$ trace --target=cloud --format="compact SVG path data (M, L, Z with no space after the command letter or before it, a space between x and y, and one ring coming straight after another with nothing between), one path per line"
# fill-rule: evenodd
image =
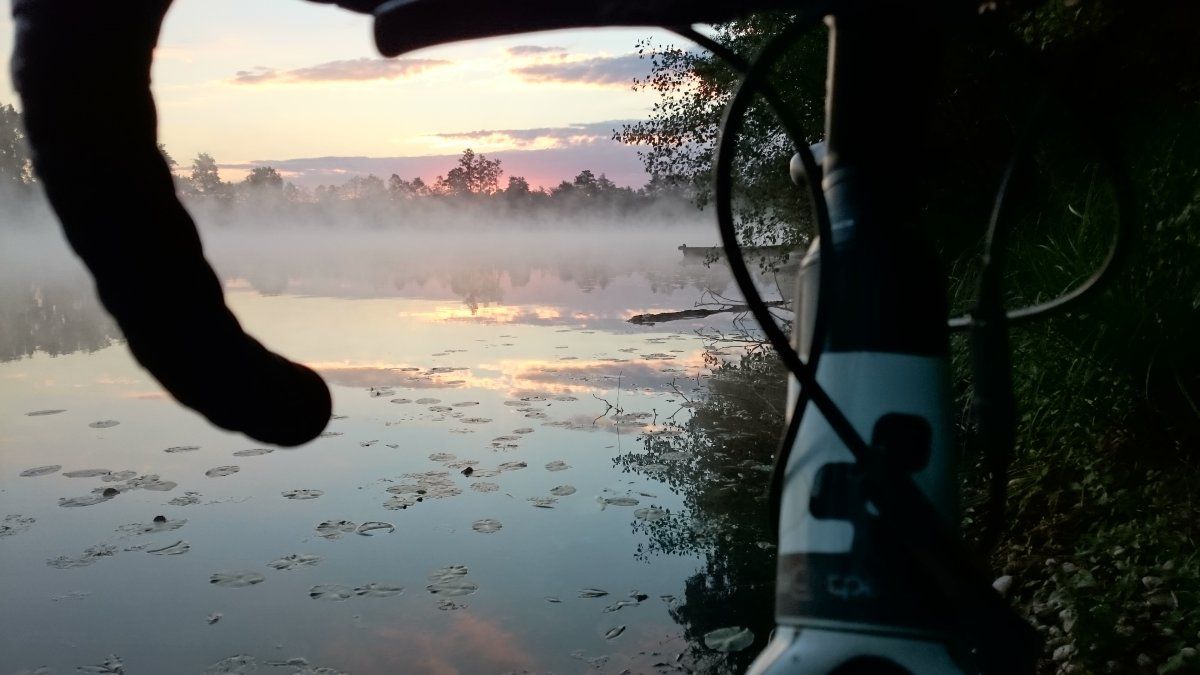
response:
M555 54L566 53L566 48L554 46L518 45L509 48L505 51L511 56L533 56L545 54Z
M515 68L511 71L526 81L537 82L576 83L609 86L629 86L634 78L647 76L649 69L649 62L642 59L636 53L614 57L597 57L581 60L534 64Z
M560 127L549 127L518 129L480 130L465 132L454 132L434 134L435 138L452 141L473 142L485 142L489 144L502 144L515 148L546 147L561 147L590 144L599 141L610 141L615 130L626 124L632 124L637 120L610 120L598 122L573 124Z
M232 81L237 84L259 84L268 82L287 83L390 80L417 74L435 67L449 65L449 61L433 59L383 59L362 58L358 59L332 61L307 67L283 71L258 65L250 70L238 71Z

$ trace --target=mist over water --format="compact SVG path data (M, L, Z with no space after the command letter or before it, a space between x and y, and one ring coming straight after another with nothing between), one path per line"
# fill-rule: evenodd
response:
M697 331L734 331L733 314L642 327L627 322L635 314L688 309L711 292L737 298L725 269L683 256L677 246L713 246L716 231L702 215L524 222L504 214L485 222L477 211L416 225L292 223L198 210L204 247L226 289L227 300L249 332L280 353L316 368L332 386L336 416L322 437L297 449L269 448L218 430L171 400L130 358L112 321L97 304L90 278L48 220L0 231L0 553L6 573L0 578L0 647L6 670L68 672L115 658L129 672L299 671L306 665L346 673L555 671L735 671L766 640L766 625L754 625L756 648L730 657L703 647L703 633L726 626L698 594L711 561L713 514L696 509L691 490L705 488L694 462L717 461L702 477L717 487L748 471L757 476L764 459L695 452L706 435L694 422L718 362L739 359L740 349L703 340ZM743 528L755 556L756 589L769 580L770 562L756 529ZM770 455L770 429L758 447Z

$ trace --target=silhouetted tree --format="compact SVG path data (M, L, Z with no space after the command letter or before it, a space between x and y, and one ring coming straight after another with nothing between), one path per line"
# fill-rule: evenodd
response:
M408 200L427 196L431 193L429 188L419 176L409 181L401 178L396 174L392 174L389 179L387 185L387 191L390 197L394 200Z
M191 186L197 193L212 196L223 196L225 183L221 180L216 162L212 156L206 153L201 153L193 160L190 178Z
M478 155L470 149L466 149L460 158L457 167L449 171L445 177L438 176L436 188L439 193L455 196L474 195L489 195L497 192L499 179L502 173L500 160L489 160L483 155Z
M243 180L243 184L247 187L253 189L259 189L282 190L283 186L283 177L272 167L268 166L254 167L249 174Z
M387 195L388 191L383 180L374 174L369 174L365 176L355 176L350 179L342 186L341 195L343 199L362 200L378 199Z

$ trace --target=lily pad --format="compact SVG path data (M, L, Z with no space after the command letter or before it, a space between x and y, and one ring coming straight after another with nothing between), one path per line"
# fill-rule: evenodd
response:
M471 489L482 493L499 491L498 490L500 486L497 483L484 481L479 481L471 484Z
M115 655L109 655L101 664L85 666L80 666L76 670L80 672L104 675L125 675L125 666L119 657Z
M662 519L666 517L667 513L664 509L652 506L638 509L634 511L634 516L635 518L649 522L654 522Z
M407 404L412 402L411 399L403 398L395 398L390 400L390 403L397 404Z
M35 518L21 515L22 514L11 514L5 516L0 522L0 537L15 535L29 530L33 523L36 522Z
M428 460L441 463L453 461L458 457L452 453L442 452L437 452L429 455Z
M361 597L378 598L391 597L403 593L405 587L397 585L372 582L354 589L354 593Z
M416 399L415 403L419 405L431 405L441 403L440 399L428 397Z
M158 516L150 523L133 523L120 526L116 528L118 532L134 535L151 534L175 530L180 528L187 523L186 519L171 520L162 516Z
M618 611L623 608L629 606L636 606L638 602L631 600L620 600L615 603L604 608L603 613L610 613Z
M217 586L235 588L245 587L258 584L264 581L264 577L259 573L251 571L225 571L213 573L210 578L210 583Z
M205 675L242 675L256 672L258 667L255 657L243 654L238 654L223 659L212 665L205 671Z
M614 639L622 634L626 629L626 625L621 625L609 629L605 632L604 637L606 640L610 640Z
M196 451L200 449L200 446L195 446L189 445L187 446L174 446L164 449L165 453L173 454Z
M233 456L241 457L260 456L274 452L274 448L265 448L259 447L236 451L233 453Z
M205 475L211 478L228 476L236 473L240 471L240 467L232 465L227 465L225 466L221 466L215 467L206 471Z
M120 492L112 488L108 488L104 492L100 493L69 498L60 498L57 504L61 507L82 507L94 505L109 500Z
M528 499L534 507L548 509L553 508L557 501L557 499L553 497L530 497Z
M28 416L34 417L39 416L46 416L59 414L66 411L65 409L47 409L45 410L38 410L25 413L27 417Z
M169 491L174 489L178 484L173 481L162 481L158 475L150 474L128 480L122 487L125 489L141 489L153 491Z
M754 635L749 629L742 627L725 627L706 633L703 638L705 646L713 650L723 652L735 652L743 650L754 643Z
M515 434L522 435L532 433L535 431L533 428L525 427L520 428L516 429L511 432Z
M428 580L435 583L450 580L458 579L465 576L469 573L469 569L465 565L453 564L435 570L428 575Z
M404 487L406 488L415 487L415 489L405 490L416 494L423 499L436 499L456 496L462 493L462 489L449 477L449 472L444 470L434 470L429 472L405 474L405 478L413 479L417 481L414 487L407 484L388 488L388 492L399 493L400 491L394 488Z
M450 597L457 597L469 595L475 593L478 589L478 585L464 579L457 579L440 582L436 582L426 587L429 592L438 595Z
M337 539L346 534L355 531L357 524L350 521L340 520L336 521L332 520L328 520L320 523L315 527L318 536L332 540Z
M417 503L417 497L406 495L394 495L382 504L383 508L390 510L403 510Z
M596 598L606 596L610 593L601 589L591 588L585 588L580 591L579 596L581 598Z
M186 492L185 494L174 498L166 502L170 505L179 506L184 506L193 505L199 503L200 494L195 492Z
M310 598L319 600L332 601L344 601L353 596L355 591L348 586L337 584L323 584L314 586L310 589L309 594Z
M630 497L598 497L597 499L605 506L609 505L616 506L635 506L641 503L637 499Z
M101 558L114 556L117 552L117 547L105 544L100 544L86 548L83 553L78 556L60 556L53 559L47 560L47 565L60 569L67 569L87 566L92 564Z
M22 477L37 477L55 473L61 470L61 465L47 465L45 466L34 467L23 471L19 474Z
M290 570L303 567L309 567L317 564L321 559L319 556L311 554L289 554L268 562L267 565L272 568L278 570Z
M550 462L545 465L546 470L554 472L559 471L565 470L571 467L563 461L559 460L555 460Z
M387 530L388 534L394 532L395 526L389 523L377 521L369 521L363 523L356 528L356 533L363 536L373 536L373 533L382 530Z
M472 525L472 529L477 532L488 534L497 532L499 530L503 527L501 522L495 519L488 518L475 521Z
M459 403L451 404L455 407L470 407L479 405L479 402L475 401L464 401Z
M284 498L294 500L306 500L315 499L320 497L325 493L321 490L317 489L292 489L281 493Z
M85 469L66 472L63 473L64 476L70 478L86 478L103 476L112 472L108 469Z
M492 421L490 418L476 417L469 417L461 420L462 423L467 424L486 424Z
M108 419L110 420L101 420L93 422L88 425L90 428L99 429L104 429L114 427L120 424L119 421Z
M171 544L156 548L150 548L146 549L146 553L158 555L180 555L188 552L191 547L189 543L183 540L179 540Z
M560 485L550 489L550 494L558 496L568 496L574 494L577 489L570 485Z
M502 463L498 466L498 470L502 472L522 469L528 466L526 462L522 461L511 461L509 462Z
M111 472L101 477L102 482L113 482L126 481L137 476L137 472L132 470L122 470L124 471Z

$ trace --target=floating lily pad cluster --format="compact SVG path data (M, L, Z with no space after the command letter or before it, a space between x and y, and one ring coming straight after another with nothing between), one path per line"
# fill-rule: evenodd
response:
M33 517L25 516L18 514L11 514L5 516L0 522L0 537L11 536L28 531L36 521Z
M430 584L425 587L432 594L444 597L459 597L474 594L478 589L478 585L466 579L469 571L466 566L456 564L436 569L427 576Z
M65 569L88 566L103 558L115 556L117 552L117 547L106 544L97 544L86 549L78 556L60 556L47 561L47 565L60 569Z
M309 596L315 600L336 601L343 601L354 597L379 598L391 597L403 593L404 587L399 585L373 582L361 586L352 588L341 584L323 584L313 586L309 591Z
M291 570L299 568L310 567L315 565L322 559L318 556L313 554L305 554L296 553L283 556L267 563L268 566L277 570Z

